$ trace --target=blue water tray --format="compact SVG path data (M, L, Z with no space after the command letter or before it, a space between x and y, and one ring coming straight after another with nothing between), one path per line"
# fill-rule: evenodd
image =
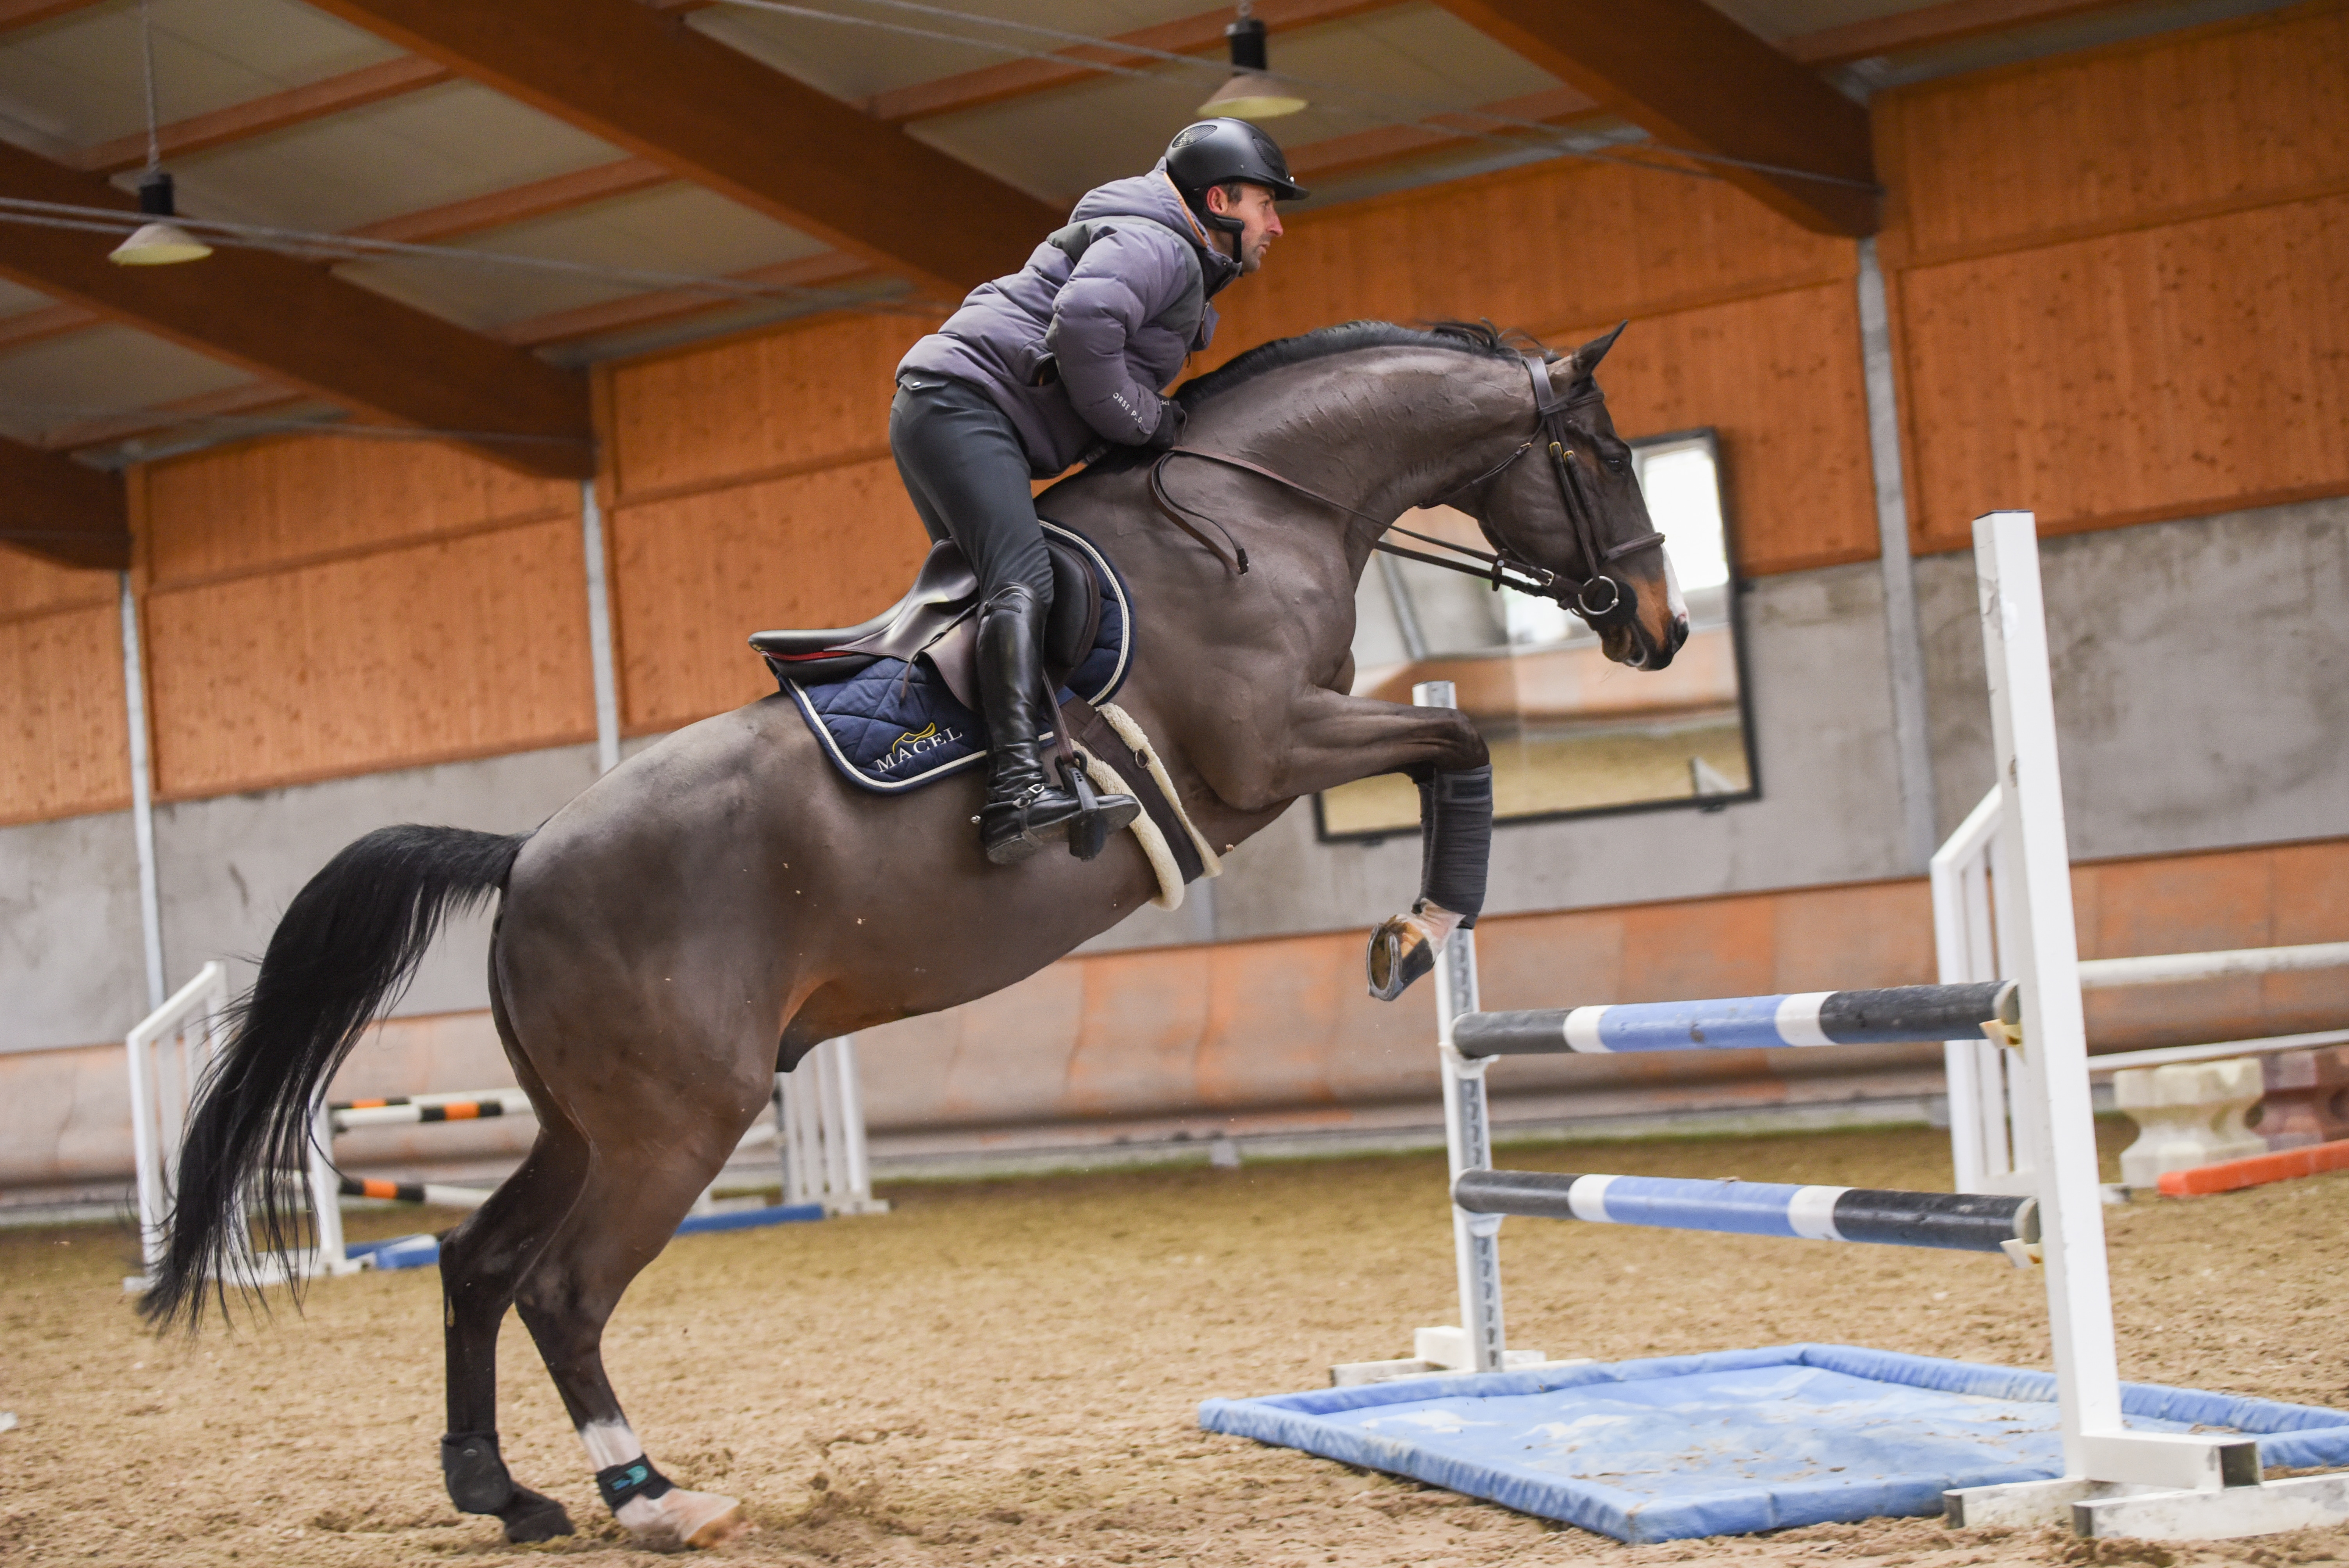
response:
M1795 1346L1475 1376L1449 1375L1201 1405L1202 1427L1409 1478L1632 1542L1754 1532L1824 1522L1940 1513L1944 1490L2055 1477L2062 1469L2053 1375L1849 1346ZM2349 1412L2185 1389L2123 1384L2123 1409L2131 1429L2152 1431L2223 1429L2259 1436L2263 1464L2301 1467L2349 1465Z

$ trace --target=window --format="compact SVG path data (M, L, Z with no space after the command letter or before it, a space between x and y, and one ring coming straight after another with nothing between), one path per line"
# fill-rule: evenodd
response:
M1643 673L1607 661L1593 633L1560 605L1383 552L1374 554L1358 592L1354 693L1407 704L1415 683L1448 679L1493 751L1496 819L1523 820L1681 805L1712 809L1757 794L1743 683L1740 635L1713 433L1703 429L1633 442L1636 469L1654 523L1661 531L1692 619L1689 641L1665 670ZM1326 791L1316 799L1319 826L1325 839L1379 837L1417 828L1417 792L1406 778L1387 775ZM1485 545L1474 521L1446 507L1413 513L1406 525L1465 545Z

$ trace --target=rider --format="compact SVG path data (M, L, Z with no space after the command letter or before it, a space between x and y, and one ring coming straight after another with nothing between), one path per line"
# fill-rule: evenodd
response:
M979 286L937 332L920 340L899 364L890 424L891 449L920 518L933 541L953 539L978 578L978 681L991 749L989 786L979 820L984 851L998 864L1023 860L1082 813L1079 799L1043 771L1039 739L1054 723L1040 651L1053 581L1030 486L1111 445L1165 449L1180 440L1184 410L1159 391L1213 335L1217 316L1206 301L1237 278L1257 270L1269 242L1283 232L1274 202L1303 197L1275 142L1245 120L1217 118L1183 129L1152 172L1091 191L1018 273ZM1132 821L1139 803L1123 794L1098 798L1112 829Z

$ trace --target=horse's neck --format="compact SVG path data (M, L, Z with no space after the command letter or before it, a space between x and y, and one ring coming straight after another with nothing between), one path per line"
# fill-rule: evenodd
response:
M1387 381L1342 356L1313 366L1319 374L1287 384L1251 413L1257 416L1230 449L1353 511L1354 516L1332 515L1314 507L1343 536L1358 569L1385 525L1444 490L1464 452L1490 438L1495 418L1481 397L1426 395L1428 384L1414 376Z

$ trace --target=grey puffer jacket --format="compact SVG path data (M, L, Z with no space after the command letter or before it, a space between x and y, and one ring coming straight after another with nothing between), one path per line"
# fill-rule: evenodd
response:
M1038 479L1057 474L1099 444L1141 445L1158 428L1166 400L1159 391L1178 373L1187 355L1209 345L1217 317L1206 301L1238 274L1238 264L1216 246L1185 204L1162 164L1147 175L1117 181L1092 191L1074 206L1071 224L1040 244L1020 272L979 286L936 333L922 338L899 363L898 375L948 377L981 387L1009 417Z

